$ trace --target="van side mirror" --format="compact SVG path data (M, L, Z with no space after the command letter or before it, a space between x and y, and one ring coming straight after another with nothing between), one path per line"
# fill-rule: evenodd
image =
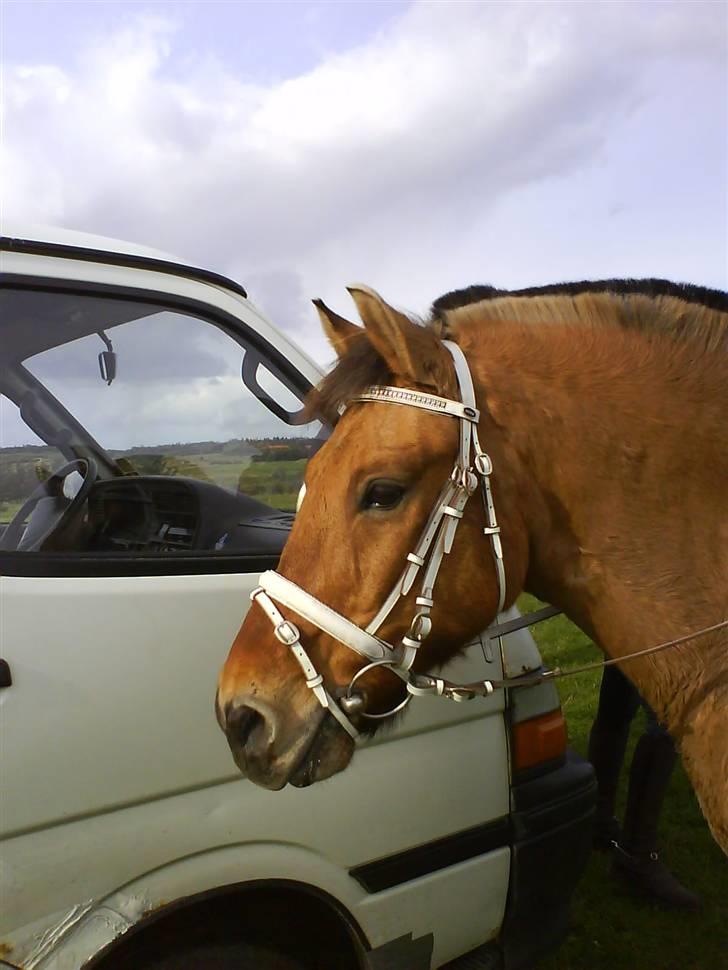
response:
M117 360L112 343L104 331L99 331L98 335L102 340L108 349L98 354L99 371L102 379L106 382L107 386L111 385L116 376L116 366Z
M101 377L109 386L116 376L116 355L114 351L102 351L98 356L99 367Z

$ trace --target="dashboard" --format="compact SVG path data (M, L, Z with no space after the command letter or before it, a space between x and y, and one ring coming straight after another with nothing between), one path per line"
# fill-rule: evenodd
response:
M88 500L88 528L84 551L111 552L166 553L221 550L254 555L279 555L288 537L293 520L293 513L276 510L252 497L241 493L236 495L214 484L190 478L158 476L130 476L95 483Z

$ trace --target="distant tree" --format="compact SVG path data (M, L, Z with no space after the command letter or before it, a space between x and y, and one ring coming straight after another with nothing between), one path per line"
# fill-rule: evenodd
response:
M125 456L124 463L132 468L138 475L156 475L181 477L189 477L204 481L211 481L210 477L200 465L186 458L177 455L144 453Z
M26 498L37 486L39 481L45 480L50 473L50 468L43 462L35 459L15 460L10 460L4 455L0 465L0 498L4 500L14 500Z
M48 464L41 459L37 459L35 466L35 473L39 482L45 482L51 475L51 470Z

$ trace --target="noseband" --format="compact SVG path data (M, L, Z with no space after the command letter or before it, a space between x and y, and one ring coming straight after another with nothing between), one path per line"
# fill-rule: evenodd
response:
M411 670L418 650L431 631L435 583L445 555L449 554L468 499L479 489L482 496L486 524L483 532L491 541L499 589L497 614L505 604L506 583L502 549L490 482L493 463L481 447L478 436L479 415L470 370L462 350L452 341L442 341L453 358L461 400L457 401L395 386L374 386L351 401L394 404L413 407L457 419L459 423L459 449L452 472L440 492L414 550L407 555L403 571L379 611L364 629L344 617L294 583L272 570L260 575L260 584L251 594L251 599L261 607L271 621L276 638L288 647L302 668L307 684L323 707L329 710L351 737L355 739L360 735L349 716L354 714L371 719L387 718L403 709L413 697L433 693L447 696L454 700L465 699L444 681L428 675L417 675ZM282 614L276 604L291 609L369 661L353 677L343 697L337 702L326 689L323 680L301 643L299 629ZM399 705L384 714L369 714L364 709L364 698L353 690L364 673L378 667L387 667L405 682L408 694ZM419 594L415 599L416 611L407 631L396 647L376 635L401 598L410 592L422 570Z

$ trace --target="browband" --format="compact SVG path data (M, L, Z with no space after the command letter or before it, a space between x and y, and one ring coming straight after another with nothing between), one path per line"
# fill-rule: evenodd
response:
M480 415L479 410L473 406L434 395L394 386L380 385L372 387L351 399L348 404L367 401L383 402L411 406L437 413L445 414L461 419L473 422L479 421ZM346 409L347 404L342 411Z

